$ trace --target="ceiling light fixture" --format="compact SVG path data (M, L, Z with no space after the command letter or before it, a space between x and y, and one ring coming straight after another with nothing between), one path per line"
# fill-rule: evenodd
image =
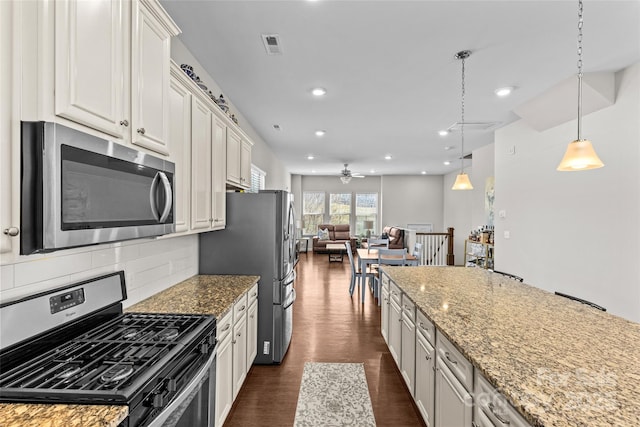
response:
M326 89L322 88L318 87L320 88L315 88L312 90L312 94L317 97L325 95L327 93Z
M447 166L451 164L451 162L449 161L444 161L443 164Z
M421 171L422 176L423 175L426 175L428 173L425 171Z
M455 56L455 58L461 60L462 65L461 94L461 119L460 123L461 127L461 171L457 176L454 185L452 186L452 190L471 190L473 187L468 176L464 171L464 126L465 122L464 113L465 83L465 61L470 55L472 51L466 50L458 52Z
M384 159L387 160L391 160L392 158L392 156L390 155L385 155Z
M497 96L500 97L505 97L509 95L514 89L514 87L501 87L503 88L499 88L494 91Z
M314 156L312 155L308 155L307 158L309 160L313 160L314 158Z
M582 106L582 80L583 76L582 65L582 48L583 6L583 1L579 0L578 5L578 35L577 39L578 67L578 106L577 129L577 139L571 142L568 146L564 156L557 169L559 171L576 171L600 168L605 166L596 153L590 140L581 138Z
M375 173L375 171L376 170L372 169L370 171L371 174Z
M314 132L317 137L321 137L325 135L326 133L326 131L322 130L318 130Z
M351 180L352 177L350 176L341 176L340 178L343 184L348 184Z
M449 133L449 131L447 130L441 130L437 133L441 136L443 136L443 137L448 135Z

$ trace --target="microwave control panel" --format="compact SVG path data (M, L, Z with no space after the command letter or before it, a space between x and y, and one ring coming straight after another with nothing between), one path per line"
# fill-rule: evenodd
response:
M76 306L85 302L84 288L80 288L71 291L53 296L49 298L51 314L54 314L59 312Z

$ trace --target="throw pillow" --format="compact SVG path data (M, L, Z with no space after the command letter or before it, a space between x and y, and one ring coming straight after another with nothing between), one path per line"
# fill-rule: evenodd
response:
M319 229L318 234L319 241L320 240L329 240L329 230L327 229Z

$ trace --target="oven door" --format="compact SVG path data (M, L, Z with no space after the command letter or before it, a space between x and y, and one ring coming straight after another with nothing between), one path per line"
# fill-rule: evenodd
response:
M39 122L22 122L22 212L22 229L26 232L21 249L23 254L166 234L174 231L174 167L173 163L121 145L55 123Z
M172 400L170 404L163 409L161 413L148 424L149 427L207 427L212 425L214 419L215 395L216 352L214 351L207 361L183 390Z

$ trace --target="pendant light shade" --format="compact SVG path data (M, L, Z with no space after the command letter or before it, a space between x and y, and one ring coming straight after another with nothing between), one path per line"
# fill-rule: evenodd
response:
M472 51L466 50L455 53L455 58L461 60L462 65L461 94L461 153L460 159L461 163L461 169L451 190L472 190L473 187L468 176L464 171L464 135L465 115L464 117L465 106L464 102L465 96L465 61L470 55Z
M557 169L559 171L577 171L601 168L604 164L597 155L592 145L591 141L581 138L582 112L582 81L583 77L582 64L582 40L583 36L582 32L583 22L583 1L579 0L578 5L578 75L578 107L577 130L577 139L571 142L568 146L564 156Z
M467 174L463 172L459 174L458 174L456 178L456 180L452 188L452 190L469 190L473 189L473 187Z
M600 168L604 166L603 162L600 160L592 146L591 141L583 139L584 140L575 140L569 144L562 160L557 169L559 171L576 171Z

